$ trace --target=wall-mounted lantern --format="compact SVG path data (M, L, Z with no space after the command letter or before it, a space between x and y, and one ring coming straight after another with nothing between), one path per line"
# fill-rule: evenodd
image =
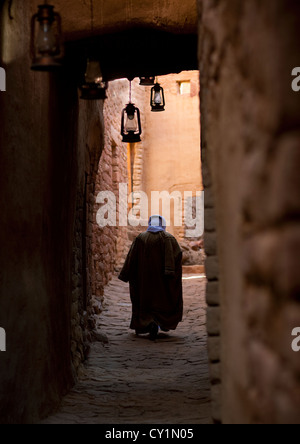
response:
M94 57L90 57L87 61L87 66L85 75L85 79L84 83L80 86L81 94L81 99L86 100L105 100L107 97L106 92L108 87L108 83L103 80L102 70L101 69L99 60ZM91 28L92 48L88 49L93 53L95 53L95 43L94 20L94 5L93 0L90 0L91 24Z
M155 82L155 76L151 77L140 77L140 85L143 86L154 86Z
M80 88L81 92L81 99L86 100L105 100L107 97L106 92L108 87L108 83L103 80L102 72L100 66L100 62L96 60L89 59L87 63L87 67L85 75L85 81Z
M152 112L160 112L165 111L165 101L164 90L158 82L157 82L151 90L151 97L150 101L151 109Z
M141 136L142 132L140 110L131 102L131 80L130 82L130 91L129 102L126 106L126 108L122 111L121 132L123 142L130 143L137 143L141 142Z
M32 17L31 26L31 48L32 64L31 69L37 71L50 71L62 66L63 56L62 34L61 23L61 17L58 13L54 12L54 6L48 5L46 0L43 5L38 5L38 12Z

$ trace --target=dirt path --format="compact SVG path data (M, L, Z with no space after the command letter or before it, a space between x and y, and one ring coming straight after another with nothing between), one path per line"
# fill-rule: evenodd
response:
M86 374L68 396L64 398L60 412L43 422L49 424L210 424L209 382L206 343L205 318L205 279L184 279L184 291L185 311L184 320L176 332L160 335L156 342L152 342L145 338L137 338L134 333L128 329L131 311L128 286L114 278L105 291L105 310L102 314L99 323L102 333L106 334L109 340L108 344L94 343L86 367Z

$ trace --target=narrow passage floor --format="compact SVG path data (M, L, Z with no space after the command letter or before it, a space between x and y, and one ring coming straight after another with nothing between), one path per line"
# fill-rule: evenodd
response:
M157 342L152 342L147 338L138 338L128 328L130 322L131 308L128 285L121 282L115 277L105 289L105 309L100 318L99 325L101 332L108 336L108 344L97 343L93 344L84 376L68 396L64 398L60 411L46 420L46 424L210 424L210 393L206 342L205 285L205 277L187 277L183 280L185 309L184 318L177 331L166 334L160 334Z

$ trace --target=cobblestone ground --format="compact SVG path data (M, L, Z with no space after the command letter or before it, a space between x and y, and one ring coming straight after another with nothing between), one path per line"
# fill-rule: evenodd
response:
M93 344L84 376L68 396L64 398L60 411L43 422L49 424L210 424L210 395L206 343L205 318L205 278L184 279L184 300L185 304L184 321L175 332L168 334L161 334L156 342L152 342L146 337L137 338L128 328L131 312L128 285L121 282L115 277L105 290L105 310L102 314L99 323L100 331L108 336L108 344L97 343Z

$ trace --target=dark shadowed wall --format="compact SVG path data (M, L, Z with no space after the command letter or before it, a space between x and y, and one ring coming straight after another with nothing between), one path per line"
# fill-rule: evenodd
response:
M0 203L1 207L0 228L0 324L7 332L7 352L0 355L0 422L31 422L51 411L59 402L73 382L75 374L71 362L71 333L74 338L76 325L80 323L78 309L71 324L73 241L76 201L77 195L84 192L85 164L92 165L92 160L85 155L91 120L100 121L101 107L91 104L78 106L77 88L67 67L57 75L31 72L29 53L30 19L35 10L25 2L18 2L18 8L13 8L13 21L8 18L8 1L1 11L1 49L0 64L7 71L7 92L0 94L1 129L0 134ZM96 148L92 146L93 155L99 158L101 147L101 136ZM100 137L104 127L99 122ZM82 113L85 117L80 120L80 131L78 122ZM82 225L77 229L82 232Z
M300 96L291 89L293 67L299 66L300 58L299 42L300 6L297 0L278 0L271 2L228 0L221 1L199 0L199 52L201 79L202 147L206 196L206 234L208 289L208 321L214 420L229 423L298 423L300 419L300 355L292 351L292 330L300 325L300 282L299 278L300 232L299 218L300 210L299 178L300 152ZM217 219L214 227L212 216Z

